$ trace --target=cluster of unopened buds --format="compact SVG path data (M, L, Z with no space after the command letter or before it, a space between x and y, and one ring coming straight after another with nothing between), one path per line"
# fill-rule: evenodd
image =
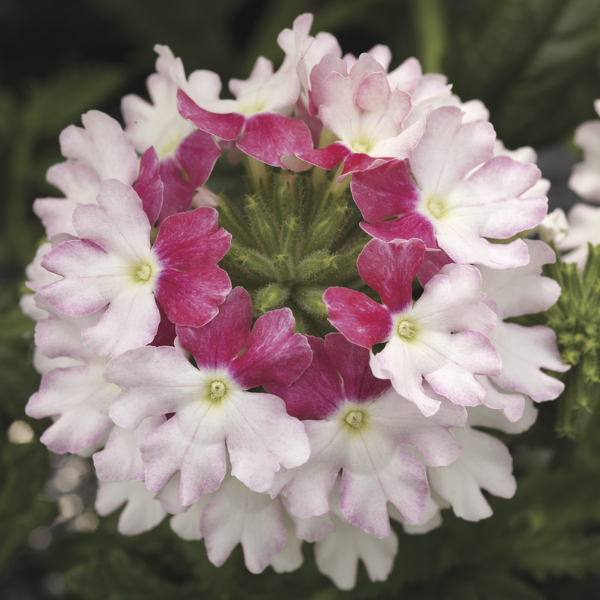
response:
M389 519L399 522L407 533L425 533L440 525L442 507L472 522L492 515L482 490L507 499L516 492L509 449L479 426L516 434L530 427L538 415L533 403L556 399L564 385L541 369L564 371L553 330L542 326L524 327L507 320L548 309L560 296L559 284L541 275L542 265L556 260L548 244L518 236L539 226L546 215L548 182L541 178L530 147L508 152L497 138L484 105L477 101L462 103L442 75L424 74L413 57L389 73L390 51L381 45L357 58L343 54L332 34L308 35L313 17L305 13L277 37L286 58L275 73L269 59L259 58L249 78L228 83L234 99L220 99L221 81L215 73L199 70L186 77L181 60L159 45L156 71L147 81L151 104L134 95L123 98L124 131L116 120L95 110L82 115L83 127L69 126L59 137L65 161L50 168L47 178L65 197L36 199L34 207L48 234L27 274L32 294L23 298L23 309L37 321L35 365L43 375L40 390L29 400L27 415L55 420L41 438L51 451L92 454L99 481L96 509L103 516L123 506L118 531L132 536L157 526L169 512L171 529L185 540L204 540L210 561L220 566L240 543L248 570L257 574L270 565L278 572L295 570L303 562L302 541L313 542L317 567L343 589L354 587L359 558L373 581L387 578L399 542ZM246 166L248 194L243 208L205 186L221 153Z

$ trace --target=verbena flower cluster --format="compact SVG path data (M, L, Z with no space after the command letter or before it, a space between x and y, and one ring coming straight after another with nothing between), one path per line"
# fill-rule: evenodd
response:
M22 308L37 321L35 365L43 375L39 391L29 400L27 415L55 420L41 438L51 451L92 454L99 482L96 510L103 516L123 506L118 531L131 536L155 527L169 513L172 531L187 540L204 540L210 561L220 566L240 543L248 570L257 574L270 565L278 572L295 570L303 562L302 542L313 542L317 567L344 590L354 586L359 558L373 581L387 578L399 543L389 520L398 521L407 533L423 534L441 524L440 509L451 507L457 516L474 522L492 515L482 490L507 499L515 493L511 456L503 443L477 426L517 434L536 420L534 403L555 399L565 386L542 370L564 371L553 330L542 326L522 327L510 318L547 310L560 296L560 286L540 272L556 255L544 242L519 238L520 233L537 228L546 215L548 182L541 178L531 147L508 152L497 138L482 102L461 102L442 75L424 74L414 57L389 72L390 49L380 45L357 58L343 53L332 34L309 35L313 15L303 14L277 38L286 58L275 73L271 62L260 56L248 80L230 80L231 99L220 99L221 83L217 74L199 69L186 77L182 63L166 46L157 46L156 72L147 79L150 103L132 94L122 99L125 128L106 114L91 110L59 136L64 162L50 168L47 178L65 197L36 199L34 207L48 234L27 274L33 294L23 298ZM221 153L247 166L249 193L244 213L205 186Z

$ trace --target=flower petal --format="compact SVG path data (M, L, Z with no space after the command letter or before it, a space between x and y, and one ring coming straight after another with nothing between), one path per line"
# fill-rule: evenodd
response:
M343 399L344 393L341 380L337 371L328 359L325 349L325 344L322 339L309 336L305 336L313 353L312 363L292 386L275 383L265 385L266 390L284 400L288 414L299 419L318 419L325 418L335 411ZM338 334L341 338L345 340L342 335Z
M369 242L358 257L357 265L360 276L365 282L379 294L385 306L393 313L398 313L412 305L412 282L421 265L426 248L424 243L420 240L414 239L407 241L397 241L393 243L387 243L374 239Z
M295 322L291 311L288 307L268 312L260 317L256 322L248 339L246 351L240 356L231 362L230 373L241 386L246 389L272 382L289 385L299 377L310 364L312 360L312 352L306 339L300 334L294 334Z
M248 293L243 287L236 287L219 307L218 315L201 328L196 328L180 326L177 329L180 344L194 356L199 368L216 369L227 366L244 348L247 344L252 322L252 304Z
M260 113L249 117L241 140L237 142L237 147L250 156L272 166L285 168L281 161L281 157L288 155L299 154L312 150L313 144L309 129L303 122L277 113Z
M217 566L222 566L237 544L241 542L246 566L251 573L259 574L268 566L272 556L283 550L287 537L287 529L279 500L271 500L269 496L251 491L233 477L229 476L204 510L201 522L201 531L204 536L209 560Z
M391 334L392 320L389 310L360 292L341 287L331 287L324 293L323 297L329 316L329 320L348 340L365 348L370 349L376 344L387 340Z

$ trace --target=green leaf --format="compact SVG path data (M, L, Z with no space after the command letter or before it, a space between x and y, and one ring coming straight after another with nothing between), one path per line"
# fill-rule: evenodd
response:
M550 576L558 577L567 575L573 577L580 578L589 573L600 573L600 536L585 536L578 532L564 528L545 528L530 536L517 540L513 548L517 568L530 573L538 579L543 580Z
M38 498L49 475L49 465L47 448L38 443L15 445L5 441L0 447L0 540L0 574L5 571L16 552L22 547L33 530L51 521L56 514L56 506L52 503Z
M596 58L600 45L600 0L481 0L474 3L448 3L450 40L445 68L456 93L464 100L479 98L487 105L499 137L510 147L547 144L558 141L583 120L594 117L593 100L600 95L600 79Z

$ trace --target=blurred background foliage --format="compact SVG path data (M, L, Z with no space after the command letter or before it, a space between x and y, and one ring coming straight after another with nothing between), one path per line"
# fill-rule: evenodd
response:
M295 573L276 576L271 569L256 577L245 571L239 547L224 567L217 569L208 563L202 542L185 543L170 532L166 521L154 531L129 539L116 534L116 515L101 520L98 529L59 534L56 503L41 497L50 469L47 450L37 440L48 423L29 420L23 408L40 381L31 364L33 323L21 314L17 304L24 280L23 269L31 259L44 231L31 211L33 198L58 195L44 180L47 167L61 160L57 136L70 123L80 124L80 114L98 108L118 119L120 98L128 92L145 96L145 79L154 69L154 43L168 44L183 60L188 73L197 68L215 70L225 82L231 77L246 78L258 54L281 61L275 36L301 12L315 13L313 32L328 30L337 36L344 50L357 55L381 42L393 49L393 68L410 55L419 57L426 71L444 72L463 101L479 97L488 107L498 135L509 148L568 143L577 124L594 117L593 100L600 97L600 0L232 0L1 0L0 9L2 61L0 65L0 423L0 573L4 574L0 595L10 600L64 597L86 600L310 598L317 600L381 598L483 600L600 597L600 443L598 415L582 417L575 441L554 437L555 403L541 405L539 422L527 433L516 437L500 436L513 452L519 485L516 497L509 501L491 498L495 516L478 524L463 522L445 511L443 527L423 537L400 534L400 547L394 571L386 583L370 584L362 567L355 591L340 593L317 571L307 544L305 565ZM13 444L7 432L16 420L31 427L33 442ZM228 186L229 167L221 158L211 181L217 188ZM39 540L50 530L52 543Z

